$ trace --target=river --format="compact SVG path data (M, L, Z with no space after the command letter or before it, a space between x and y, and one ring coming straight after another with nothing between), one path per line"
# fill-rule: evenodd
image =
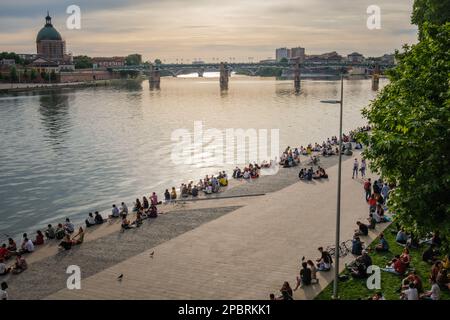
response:
M196 121L202 121L204 129L279 129L280 149L322 140L338 133L338 105L319 103L323 99L339 99L339 81L302 81L301 93L294 93L292 81L278 81L274 79L238 76L231 76L228 93L220 92L217 77L205 77L161 78L161 91L149 91L148 80L138 84L24 93L0 97L0 236L15 235L24 232L32 232L50 223L61 221L67 217L79 222L91 211L109 211L111 204L126 201L130 207L134 199L156 190L160 196L166 188L216 172L220 169L231 169L234 165L217 166L181 165L173 162L171 156L174 146L171 136L174 130L184 128L192 132ZM377 95L371 89L371 80L346 80L344 86L344 131L366 124L359 111ZM381 79L381 87L387 82Z

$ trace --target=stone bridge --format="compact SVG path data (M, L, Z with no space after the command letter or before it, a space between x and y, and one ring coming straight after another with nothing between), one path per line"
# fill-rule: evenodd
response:
M220 72L220 63L206 63L204 64L163 64L151 66L146 64L131 66L124 66L111 69L114 71L138 71L148 75L151 68L156 68L160 71L162 75L170 75L174 77L185 74L197 73L200 78L206 72ZM340 74L343 70L347 72L355 68L361 69L368 75L373 73L376 68L375 64L368 63L354 64L333 62L325 63L310 63L306 62L299 65L301 74L308 73L331 73ZM226 65L228 72L241 72L255 77L261 69L268 68L277 68L282 70L283 74L290 74L294 72L295 64L271 63L231 63ZM381 73L385 70L393 67L393 65L379 65L378 71Z

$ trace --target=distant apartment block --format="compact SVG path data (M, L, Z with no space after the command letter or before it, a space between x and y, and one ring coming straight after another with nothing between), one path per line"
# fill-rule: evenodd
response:
M126 59L127 58L123 57L113 56L115 57L96 57L92 58L92 61L94 65L98 68L104 68L117 67L124 66L125 64Z
M285 48L277 48L276 51L276 61L279 61L284 58L288 59L290 61L295 61L299 60L300 63L304 62L305 58L305 49L301 47L288 48L284 47Z
M305 60L305 48L300 47L290 48L290 57L288 57L292 60L297 60L301 63L303 63Z
M289 59L290 53L290 49L289 49L285 47L283 48L277 48L276 51L276 60L279 61L284 58Z

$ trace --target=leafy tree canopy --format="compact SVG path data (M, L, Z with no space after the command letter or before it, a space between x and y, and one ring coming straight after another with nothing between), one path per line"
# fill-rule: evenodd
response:
M75 66L76 69L83 69L92 68L93 66L92 58L85 55L81 55L73 57L73 59Z
M131 54L126 57L126 65L140 65L142 62L142 56L139 54Z
M418 25L419 29L419 35L421 39L423 32L423 26L426 22L438 26L450 21L450 1L446 0L414 0L413 11L411 19L414 24Z
M369 107L365 108L363 113L373 128L372 132L363 138L368 147L363 154L371 161L372 168L383 175L384 179L396 183L397 187L391 192L389 205L401 223L422 235L430 231L439 230L447 246L449 246L450 232L450 95L449 86L450 64L450 22L439 26L424 22L421 26L421 39L417 45L404 46L402 54L397 52L398 66L389 73L390 84L386 85Z
M14 59L16 64L24 64L24 60L19 57L16 53L12 52L1 52L0 55L0 60L5 59Z

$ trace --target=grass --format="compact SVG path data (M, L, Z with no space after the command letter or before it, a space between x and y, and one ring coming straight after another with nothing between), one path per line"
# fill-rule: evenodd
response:
M401 284L401 280L406 276L400 276L386 272L381 271L381 290L369 290L366 285L366 279L354 279L346 270L340 274L349 274L349 280L339 282L339 295L341 300L349 300L366 299L371 296L377 291L381 291L387 300L400 300L400 295L398 291ZM395 238L396 235L391 231L395 230L395 225L391 224L384 232L385 238L388 242L390 246L390 251L385 253L377 253L372 250L370 254L373 264L378 266L383 269L389 261L396 255L401 253L404 248L396 243ZM428 280L431 268L431 265L422 261L422 254L426 246L422 246L418 249L410 249L411 262L410 267L417 271L422 280L425 292L430 289L431 285ZM332 296L333 286L333 281L314 299L319 300L330 300ZM441 300L450 300L450 292L447 290L441 290ZM375 241L369 247L373 248L379 241Z

